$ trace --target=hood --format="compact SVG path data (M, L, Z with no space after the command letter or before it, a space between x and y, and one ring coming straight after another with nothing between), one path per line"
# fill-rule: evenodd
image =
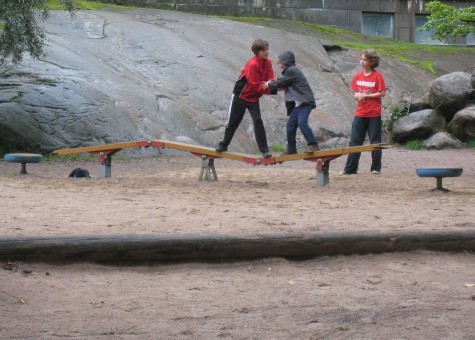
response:
M291 66L295 66L295 59L294 55L292 51L286 50L278 55L278 59L282 62L285 67L287 68Z

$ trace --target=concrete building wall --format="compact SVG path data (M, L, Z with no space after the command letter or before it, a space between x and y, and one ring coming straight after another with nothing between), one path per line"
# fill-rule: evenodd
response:
M362 32L363 13L379 13L390 14L394 16L393 39L405 41L415 41L415 14L424 14L424 4L430 1L422 0L116 0L117 3L133 5L144 5L158 8L210 15L245 16L255 16L268 17L292 20L300 20L311 23L334 26L356 32ZM440 1L448 5L458 7L468 7L473 5L473 0L460 0L458 1Z

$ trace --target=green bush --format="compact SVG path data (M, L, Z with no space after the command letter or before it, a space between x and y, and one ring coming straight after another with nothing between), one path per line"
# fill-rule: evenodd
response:
M79 154L63 155L59 155L49 154L44 157L44 161L49 162L90 162L97 161L97 156L90 154Z
M475 139L469 139L467 142L467 147L473 149L475 149Z
M408 115L409 113L410 105L410 101L406 100L402 100L399 104L395 105L392 105L389 109L389 115L384 121L385 125L391 127L394 122L400 118Z
M420 150L424 148L423 144L424 140L420 139L416 139L416 140L409 141L404 144L404 146L406 149L413 150Z

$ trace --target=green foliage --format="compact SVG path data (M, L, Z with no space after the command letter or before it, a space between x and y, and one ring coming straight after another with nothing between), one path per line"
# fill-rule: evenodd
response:
M44 161L49 162L86 162L97 161L97 156L90 154L79 154L63 155L59 156L59 155L50 154L45 156L44 157Z
M220 18L236 21L246 23L255 23L259 22L272 21L273 19L265 17L243 17L225 16L217 16Z
M435 30L434 34L436 39L443 40L450 35L454 40L459 35L464 37L471 33L475 33L475 7L471 6L467 8L457 8L440 3L440 1L432 1L425 6L427 10L431 12L427 22L417 30Z
M399 104L395 105L392 105L389 109L389 116L384 120L384 124L387 126L392 126L393 123L400 118L408 115L409 113L410 105L410 101L404 100L402 100Z
M296 22L300 24L308 27L327 35L336 37L337 36L344 34L350 34L359 35L361 34L352 31L348 31L332 26L319 25L302 21L298 21Z
M38 23L47 17L46 3L45 0L24 0L20 1L0 0L0 21L4 25L0 35L0 65L4 65L9 59L14 63L21 63L24 51L28 53L33 57L37 59L43 54L43 50L45 35L44 30ZM72 14L73 8L73 0L60 0L62 7L68 9Z
M436 71L434 65L434 60L427 58L427 52L434 55L441 54L447 55L451 53L455 54L460 52L460 47L441 46L421 44L399 41L393 39L370 36L355 32L331 26L318 25L301 21L294 21L294 23L310 28L328 37L333 44L358 50L375 49L381 56L385 56L411 64L417 67L428 71L435 75ZM275 19L258 17L242 17L220 16L223 18L243 22L260 24L265 26L274 27L279 23ZM464 49L463 53L475 54L475 49Z
M270 145L272 146L270 147L273 152L284 152L286 150L286 146L278 144L272 144L274 145Z
M116 9L125 8L130 8L129 6L117 5L111 3L114 1L91 1L75 0L74 2L75 10L99 10L105 8L118 8ZM60 0L46 0L46 9L51 10L59 10L64 9L64 6L62 5Z
M411 64L435 74L436 72L431 59L417 60L407 55L417 53L424 55L424 52L436 53L456 53L457 48L453 47L426 45L404 42L386 38L373 38L374 40L370 43L350 41L334 41L335 44L352 48L358 50L375 49L382 56L387 56ZM475 51L466 50L469 53L475 53Z
M467 142L467 147L473 149L475 149L475 139L469 139Z
M420 150L424 148L423 144L424 140L420 139L416 139L416 140L409 141L404 144L404 146L406 149L413 150Z

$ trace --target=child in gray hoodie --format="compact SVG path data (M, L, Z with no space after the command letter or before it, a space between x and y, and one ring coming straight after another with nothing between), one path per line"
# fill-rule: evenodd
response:
M292 51L287 50L278 55L277 64L282 70L282 77L272 81L265 82L263 86L274 91L285 88L285 99L289 117L286 128L288 145L286 150L282 155L297 154L296 139L297 129L299 127L308 144L304 151L310 153L319 151L319 146L311 129L308 124L308 119L311 112L316 106L313 92L306 78L299 68L295 66L295 57Z

